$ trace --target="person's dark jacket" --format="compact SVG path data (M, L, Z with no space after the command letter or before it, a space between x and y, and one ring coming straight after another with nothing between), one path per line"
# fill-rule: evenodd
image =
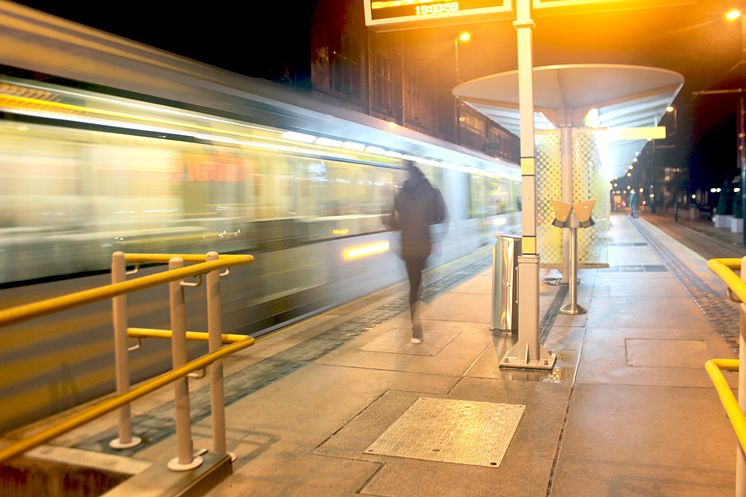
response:
M426 258L430 255L432 244L430 228L432 224L442 223L446 220L447 214L444 200L440 191L432 186L423 175L414 175L403 183L402 187L394 199L394 207L395 223L401 231L401 255L402 259Z

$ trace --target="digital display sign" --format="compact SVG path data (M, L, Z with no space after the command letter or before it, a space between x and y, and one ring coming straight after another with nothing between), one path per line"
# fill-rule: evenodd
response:
M382 30L391 30L417 28L434 25L441 25L509 19L513 17L512 10L513 0L466 0L444 1L422 0L364 0L366 22L366 26Z

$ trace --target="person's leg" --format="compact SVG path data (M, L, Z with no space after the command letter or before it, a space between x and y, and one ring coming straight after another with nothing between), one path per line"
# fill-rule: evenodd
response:
M422 274L425 264L425 259L410 259L405 262L407 270L410 286L409 299L410 313L412 325L412 339L413 343L420 343L423 338L423 331L420 317L421 307L419 300L420 288L422 280Z
M418 259L412 258L405 260L405 264L409 282L409 304L411 309L415 303L419 298L419 291L422 279L422 271L424 264Z

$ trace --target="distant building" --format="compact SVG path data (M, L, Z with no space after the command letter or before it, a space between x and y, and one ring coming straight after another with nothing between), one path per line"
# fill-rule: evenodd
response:
M425 133L500 158L517 163L519 159L519 141L517 137L467 105L457 101L450 91L457 83L457 72L453 58L454 44L449 31L435 29L378 33L368 31L364 22L363 3L359 0L318 0L311 29L311 80L314 98L345 107ZM449 56L444 62L444 53Z

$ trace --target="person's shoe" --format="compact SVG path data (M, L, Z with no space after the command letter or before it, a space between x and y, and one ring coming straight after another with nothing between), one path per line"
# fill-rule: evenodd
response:
M424 338L424 337L417 338L413 337L411 339L411 343L414 344L420 344L423 342Z
M420 344L424 340L424 336L422 327L420 323L416 322L412 328L412 332L411 343L416 344Z

